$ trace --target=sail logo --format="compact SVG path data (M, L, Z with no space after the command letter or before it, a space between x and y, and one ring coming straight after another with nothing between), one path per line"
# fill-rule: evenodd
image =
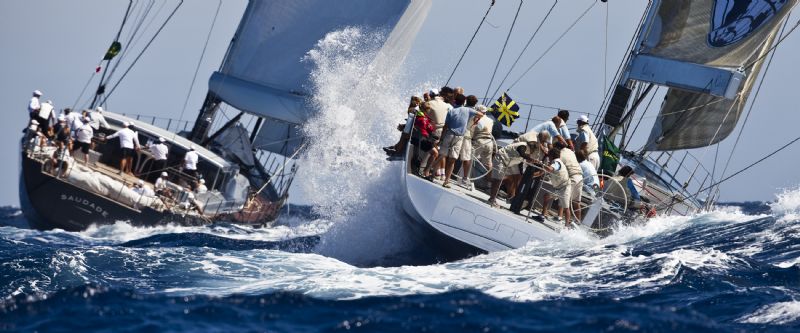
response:
M708 36L708 43L714 47L724 47L735 43L745 38L752 32L769 22L776 16L789 0L718 0L714 2L714 7L711 19L711 30Z

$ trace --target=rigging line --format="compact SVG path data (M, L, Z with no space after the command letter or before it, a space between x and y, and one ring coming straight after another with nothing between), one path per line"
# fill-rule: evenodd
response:
M800 26L800 19L799 19L786 35L782 36L778 41L767 50L768 52L763 54L753 61L744 66L745 69L749 69L761 60L766 57L769 53L775 49L787 38L793 33L798 26Z
M559 0L555 0L555 1L534 32L514 62L511 66L506 74L503 79L499 83L497 88L491 96L497 96L498 93L502 86L506 81L526 51L532 43L532 42L550 15L557 4Z
M183 116L188 104L189 99L195 83L196 79L198 73L208 46L220 9L222 4L222 0L218 0L218 5L207 36L200 58L198 61L195 72L184 103L179 120L183 120Z
M541 59L542 59L548 54L550 50L562 40L564 36L570 32L597 3L597 1L595 0L558 38L558 39L551 44L528 68L524 71L522 75L507 88L506 91L510 91L521 79L525 77L529 71L535 67Z
M105 102L115 90L125 77L130 71L145 52L160 33L162 30L171 19L177 11L183 4L184 0L180 0L179 4L175 8L156 32L140 53L137 56L122 76L107 94L103 100L100 104L104 104Z
M129 3L126 9L126 11L121 24L115 37L113 42L117 42L126 23L129 17L131 8L133 4L133 0L129 0ZM103 69L97 90L92 98L92 103L91 101L90 107L94 107L94 102L96 102L98 97L97 93L104 84L104 80L108 71L108 67ZM110 64L111 60L109 58L107 64ZM103 58L105 61L105 54Z
M729 155L722 173L723 178L727 170L740 140L741 136L748 121L763 84L772 62L776 53L776 49L771 51L771 55L767 62L767 63L760 81L749 107L748 111L738 134L734 144ZM780 33L782 36L788 24L788 20L787 18Z
M133 30L131 37L132 38L136 35L136 41L130 40L129 46L123 50L122 54L118 58L118 59L109 76L108 80L109 82L116 72L118 68L128 57L130 51L134 49L144 34L145 33L140 34L139 32L142 31L142 32L146 31L159 14L164 7L167 2L163 2L161 6L151 18L149 23L145 26L144 31L140 29L152 10L152 6L156 3L153 1L151 1Z
M491 10L495 4L495 0L491 0L491 3L485 14L481 20L478 26L459 59L445 84L447 86L455 73L464 57L474 40L477 34L481 28Z
M638 129L646 113L649 109L653 101L655 96L657 95L658 91L661 87L657 86L655 91L652 94L637 123L632 131L630 136L633 137Z
M514 27L524 2L523 0L520 0L520 2L509 30L499 57L492 75L488 85L483 99L483 103L487 105L488 94L499 67L508 43L512 34Z
M150 2L146 5L142 6L138 16L137 15L136 24L130 30L127 37L128 45L129 46L125 47L119 57L119 62L126 58L130 50L134 48L134 44L133 42L135 36L138 40L141 36L138 33L142 25L147 18L154 4L154 0L150 0Z
M719 181L708 186L698 191L695 196L699 193L721 184L722 183L740 174L773 156L779 152L787 148L798 141L800 141L800 136L791 141L774 151L758 160L754 162L742 169L734 173L729 176L724 178Z
M641 32L641 29L637 29L635 33L632 35L626 50L628 51L623 58L623 59L619 64L612 82L617 82L624 71L625 66L633 53L634 44ZM603 116L605 112L607 103L610 103L609 97L615 89L616 84L610 84L606 91L602 102L599 107L598 115ZM649 1L648 5L643 13L637 26L638 27L642 27L647 17L648 12L653 4L653 2ZM591 127L595 128L602 122L601 117L597 117Z
M710 105L716 104L727 100L723 98L719 98L712 101L708 102L704 104L686 108L680 110L672 111L674 112L663 113L657 114L659 115L645 117L646 119L657 118L670 115L683 113L706 107Z

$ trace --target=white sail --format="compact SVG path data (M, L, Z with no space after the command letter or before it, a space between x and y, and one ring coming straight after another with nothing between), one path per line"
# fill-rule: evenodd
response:
M328 32L347 27L358 27L371 30L386 29L388 37L380 54L391 54L392 61L402 62L423 23L431 4L431 0L296 0L288 1L266 0L250 0L221 70L213 74L209 83L209 90L223 101L240 110L265 118L263 126L253 143L256 148L288 155L300 145L299 127L313 114L313 110L306 105L305 100L309 93L309 76L312 64L301 60Z
M670 88L666 96L659 116L648 140L647 150L669 150L686 149L706 146L716 143L727 137L734 129L753 85L758 75L765 56L774 41L782 22L797 2L793 0L665 0L656 2L654 22L645 35L642 47L632 61L630 75L632 79L664 85Z

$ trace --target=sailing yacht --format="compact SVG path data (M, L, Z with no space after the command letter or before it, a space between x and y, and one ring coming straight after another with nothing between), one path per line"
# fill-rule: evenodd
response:
M767 55L773 50L781 26L798 1L704 0L651 0L608 94L601 107L602 111L593 129L600 139L601 175L606 184L595 198L584 193L582 200L583 219L579 227L605 236L620 223L646 223L647 216L652 214L687 215L710 209L717 199L719 181L689 149L709 147L728 137L735 128ZM452 258L461 258L482 253L519 248L531 242L558 238L565 222L535 219L545 191L540 191L515 214L506 203L496 210L487 204L488 194L485 186L475 189L455 186L449 190L418 175L420 148L411 144L405 153L401 177L405 189L403 206L413 229L432 244L440 245L443 254ZM635 151L626 146L636 129L631 123L637 114L641 115L643 102L655 95L654 87L665 87L667 91L655 124L644 147ZM635 170L629 182L647 202L648 211L633 210L629 198L614 197L611 193L629 193L627 180L613 175L625 165ZM478 184L489 173L474 161L472 179ZM507 144L507 140L496 138L498 145Z
M81 163L82 158L71 158L65 150L41 141L33 129L21 139L20 199L22 210L32 227L39 229L83 230L94 224L109 224L124 220L134 225L149 226L169 223L199 225L221 221L265 226L275 220L285 202L298 165L295 159L305 146L300 127L316 113L308 101L310 65L301 60L329 32L352 26L388 32L379 57L403 60L430 7L430 0L356 0L338 1L334 7L327 0L250 0L219 70L211 75L203 105L194 123L160 117L103 112L109 125L95 132L88 163ZM165 140L170 149L167 169L154 169L153 156L144 147L136 152L131 174L118 172L117 164L121 156L117 141L103 139L132 123L141 143ZM134 189L141 186L153 188L152 182L164 171L167 175L167 190L160 195L148 195ZM188 173L181 167L185 154L192 150L198 154L197 175ZM203 193L192 191L201 177L209 190ZM237 114L227 120L220 111L221 107L237 110ZM115 40L108 54L120 52L120 42ZM94 99L104 101L104 81Z

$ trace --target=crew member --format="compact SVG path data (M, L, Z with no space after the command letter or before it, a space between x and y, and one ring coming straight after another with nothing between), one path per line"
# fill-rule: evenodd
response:
M39 110L36 114L35 118L39 124L39 129L43 134L47 134L49 132L50 124L51 120L56 120L55 116L54 107L52 101L49 100L41 104Z
M507 170L517 166L525 161L533 164L533 156L530 154L539 147L534 143L517 142L508 145L498 150L494 157L491 178L491 185L490 196L488 203L493 207L497 207L496 198L501 184Z
M565 141L569 148L574 151L575 147L570 134L567 124L570 114L568 110L558 110L557 117L561 118L561 123L558 127L559 132L562 137Z
M42 92L38 90L34 90L36 91L33 91L33 95L29 102L27 109L29 114L30 119L35 119L39 112L41 108L41 106L39 98L41 97L42 93Z
M593 165L595 170L599 168L600 158L598 152L598 141L589 124L588 116L582 114L577 121L578 127L577 129L578 133L575 143L577 148L583 152L589 162Z
M149 149L152 155L154 160L151 165L151 169L149 173L147 178L150 179L157 177L158 173L167 169L168 146L166 145L166 141L164 137L159 137L157 143L153 143L149 144Z
M635 171L629 166L624 166L618 171L616 176L611 177L612 181L605 182L604 195L605 200L616 203L620 205L626 205L629 210L640 209L642 199L631 178Z
M199 178L198 184L196 189L196 193L199 194L206 193L208 190L207 186L205 184L205 180L201 178L200 180Z
M446 117L444 136L440 148L440 159L446 158L445 171L445 178L443 183L443 187L450 188L449 182L457 159L459 159L464 139L464 134L466 133L468 120L472 117L481 117L484 115L474 109L478 101L476 96L472 95L468 97L458 94L455 100L457 107L449 111Z
M576 218L580 219L580 202L582 194L583 178L583 173L579 163L573 151L561 143L557 143L554 148L560 150L559 158L566 170L569 178L568 191L564 197L559 196L559 218L565 215L565 226L569 227L571 225L572 209L576 210ZM550 199L549 195L545 194L543 202L543 215L545 214L550 203ZM565 198L569 200L560 200ZM566 214L563 213L566 209Z
M132 125L127 122L123 122L123 128L106 138L106 140L113 139L119 137L120 143L120 147L122 151L122 158L120 164L120 173L132 174L131 170L133 162L133 157L136 151L140 149L140 146L137 133L131 129Z
M76 132L76 143L73 148L73 155L74 151L80 149L83 154L84 160L84 164L88 166L89 156L89 152L91 148L92 141L93 135L93 129L90 125L88 117L83 119L84 121L81 126Z
M185 173L194 178L198 178L197 168L197 164L199 159L199 155L195 150L193 146L190 146L189 151L185 155L183 168Z
M97 106L95 110L91 112L90 116L91 120L91 125L94 130L97 130L101 128L109 128L109 125L105 119L103 115L104 110L101 106Z

